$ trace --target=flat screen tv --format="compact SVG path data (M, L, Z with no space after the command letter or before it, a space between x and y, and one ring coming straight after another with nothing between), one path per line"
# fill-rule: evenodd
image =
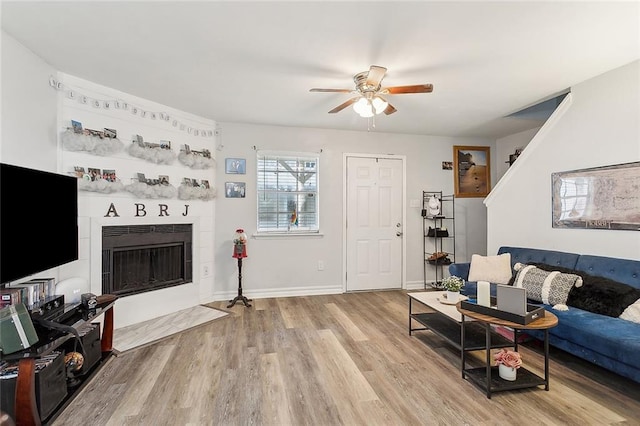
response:
M77 181L75 177L6 164L0 164L0 284L11 282L67 263L78 259L78 237L77 214L78 201Z

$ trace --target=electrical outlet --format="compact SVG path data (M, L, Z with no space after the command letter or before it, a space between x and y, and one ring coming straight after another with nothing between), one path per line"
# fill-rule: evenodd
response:
M318 271L323 271L325 269L325 265L324 261L320 260L319 260L317 265Z
M210 272L209 267L208 265L204 265L202 271L203 273L203 277L208 277Z

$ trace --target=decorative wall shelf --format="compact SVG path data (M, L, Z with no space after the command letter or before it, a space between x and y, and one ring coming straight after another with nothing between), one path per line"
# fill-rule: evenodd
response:
M169 149L161 147L142 147L137 142L133 142L128 148L128 153L132 156L157 164L172 164L175 160L177 156L169 147Z
M182 200L198 199L206 201L212 200L216 197L217 193L216 188L195 187L182 184L178 189L178 198Z
M94 155L107 156L115 154L119 152L124 148L124 144L117 138L110 138L106 137L102 138L98 136L87 135L80 133L76 133L72 130L67 130L62 133L61 138L65 149L69 151L83 151Z
M184 165L189 167L193 169L207 169L212 168L216 166L216 162L210 155L206 149L202 153L198 153L194 151L186 152L182 150L178 156L179 161Z
M136 182L129 185L125 186L125 190L140 198L156 199L163 198L175 198L177 194L177 189L173 186L169 184L164 184L150 185L146 183Z
M79 178L78 181L78 190L83 191L95 192L102 193L112 193L122 191L125 189L124 185L118 180L112 182L104 179L94 180L95 181Z

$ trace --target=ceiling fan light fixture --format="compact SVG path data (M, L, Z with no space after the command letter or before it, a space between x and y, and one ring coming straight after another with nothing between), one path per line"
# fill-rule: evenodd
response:
M370 118L383 113L389 116L398 110L381 96L420 93L431 93L433 90L433 84L421 84L415 85L383 87L381 84L388 70L384 67L373 65L368 70L356 74L353 78L355 85L355 90L344 89L314 88L310 89L311 92L326 92L351 93L356 95L329 111L327 111L331 114L339 112L352 105L355 112L364 118Z
M370 105L368 108L368 109L363 112L359 114L362 118L369 118L374 116L374 113Z
M353 106L354 109L361 117L366 118L374 116L374 111L372 105L370 101L364 97L361 97Z
M375 96L372 100L372 105L374 109L376 114L380 114L380 113L384 112L388 105L388 102L378 96Z

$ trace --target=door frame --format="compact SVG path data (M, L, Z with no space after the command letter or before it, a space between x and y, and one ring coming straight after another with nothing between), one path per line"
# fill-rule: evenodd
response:
M406 219L407 210L405 206L407 202L406 197L406 155L388 154L343 153L343 202L342 239L343 243L342 248L343 256L342 281L343 293L347 293L347 212L347 163L349 158L373 158L401 160L402 164L402 203L401 207L402 223L402 233L403 231L401 246L401 289L407 289L406 278Z

